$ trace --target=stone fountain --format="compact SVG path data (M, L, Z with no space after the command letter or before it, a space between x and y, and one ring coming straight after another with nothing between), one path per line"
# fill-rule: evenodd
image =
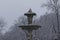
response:
M27 16L28 24L24 25L25 24L18 26L20 27L24 30L28 31L28 35L29 35L27 39L30 40L32 40L32 31L35 30L36 30L41 27L40 25L32 24L33 16L36 16L36 13L32 12L32 10L30 8L29 11L23 15Z

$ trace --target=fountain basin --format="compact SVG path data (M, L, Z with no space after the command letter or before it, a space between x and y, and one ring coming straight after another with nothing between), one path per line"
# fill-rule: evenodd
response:
M41 27L40 25L30 24L26 25L24 25L18 26L25 30L36 30Z

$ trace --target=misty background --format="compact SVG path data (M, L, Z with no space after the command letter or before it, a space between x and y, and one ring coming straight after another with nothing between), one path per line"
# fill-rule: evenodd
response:
M0 0L0 40L27 40L26 33L27 35L26 30L23 31L22 29L17 26L20 26L22 24L27 24L27 20L25 16L24 17L24 13L29 12L27 11L31 8L33 12L34 12L38 15L33 18L33 23L31 24L38 24L42 26L42 27L37 30L33 30L32 35L33 33L33 40L54 40L58 39L58 35L60 35L60 34L57 33L60 32L60 0L56 1L58 0ZM57 13L58 15L58 20L57 19ZM58 27L58 22L56 22L59 21L59 25ZM58 29L59 26L59 31Z
M23 15L25 14L23 13L25 13L31 8L33 12L35 12L39 18L40 15L44 15L46 11L47 10L41 7L42 4L47 2L47 0L0 0L0 18L3 17L1 18L5 18L4 19L7 23L7 24L6 28L7 26L6 31L7 31L10 26L14 23L14 19L15 20L19 17ZM4 29L4 31L5 31L5 30Z

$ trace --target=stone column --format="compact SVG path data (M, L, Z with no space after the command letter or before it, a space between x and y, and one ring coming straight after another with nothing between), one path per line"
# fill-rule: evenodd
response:
M32 40L32 31L28 31L28 35L27 40Z

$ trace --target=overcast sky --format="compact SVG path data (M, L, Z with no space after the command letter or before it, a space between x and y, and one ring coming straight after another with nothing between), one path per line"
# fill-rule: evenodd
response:
M42 5L42 4L47 2L47 0L0 0L0 19L1 17L5 18L6 23L7 22L9 28L14 22L14 20L15 20L20 16L24 15L24 13L25 13L31 8L33 12L34 12L39 16L45 14L46 11L47 10L40 6Z

